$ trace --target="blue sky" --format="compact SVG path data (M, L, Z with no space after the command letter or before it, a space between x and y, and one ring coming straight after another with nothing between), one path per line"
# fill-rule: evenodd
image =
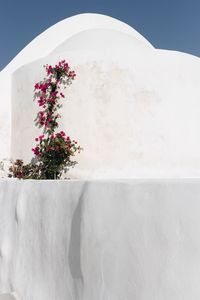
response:
M35 37L49 27L59 21L75 14L87 12L103 13L119 19L127 23L136 29L150 41L155 47L160 48L178 50L200 56L200 0L105 0L13 0L0 0L0 70L9 63L9 61Z

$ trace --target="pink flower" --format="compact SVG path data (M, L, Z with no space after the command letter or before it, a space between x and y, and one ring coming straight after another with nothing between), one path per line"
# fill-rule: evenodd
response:
M44 137L44 135L42 135L40 136L39 137L40 142Z
M57 97L57 93L58 93L56 90L55 92L51 92L51 96L53 97Z
M37 82L34 87L35 89L39 89L39 84Z
M39 156L40 154L39 147L35 147L37 148L32 148L32 150L36 156Z
M49 75L53 73L53 69L51 65L48 66L47 64L46 71L47 69L47 74Z
M66 135L65 132L61 131L60 133L62 137Z
M72 80L73 80L76 75L75 71L70 71L68 75Z
M44 83L45 84L42 83L38 85L38 89L39 89L44 93L46 93L46 91L50 85L50 83L46 83L48 82Z
M43 106L46 102L46 99L45 98L41 96L39 100L38 101L39 106Z

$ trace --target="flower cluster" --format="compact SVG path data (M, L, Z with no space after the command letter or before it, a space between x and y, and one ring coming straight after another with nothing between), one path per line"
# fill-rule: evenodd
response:
M68 64L64 59L54 66L48 65L45 66L47 77L45 80L35 84L35 97L41 109L38 114L36 120L36 124L39 128L43 128L43 134L36 138L37 145L32 150L38 161L42 162L43 165L46 166L46 178L58 178L65 167L70 161L70 157L75 155L76 151L80 153L81 147L77 146L77 142L73 140L63 131L56 133L54 132L58 126L58 120L61 116L56 112L61 106L61 99L66 98L61 90L62 86L70 85L77 75L71 70Z
M40 110L36 119L36 125L39 125L39 127L44 127L44 131L49 133L49 134L53 133L58 126L58 119L61 116L55 112L61 107L60 99L65 98L64 94L61 91L61 85L68 85L72 83L76 76L75 72L71 70L68 64L65 60L63 60L53 67L50 65L45 65L47 76L47 78L43 81L35 84L35 96L39 105L42 110Z
M65 96L62 91L62 88L72 83L76 76L75 72L71 70L68 64L64 59L54 66L48 65L44 66L46 71L46 79L35 84L34 89L35 90L34 99L36 99L40 109L35 120L36 126L43 129L42 134L34 139L37 143L32 150L35 156L36 163L32 163L24 165L22 160L17 160L10 169L10 176L16 177L20 179L56 179L61 177L62 173L68 169L68 167L74 166L77 162L71 161L71 157L75 155L78 151L80 154L81 148L77 145L77 141L71 139L64 131L56 132L58 125L58 120L62 116L57 112L62 106L61 101Z
M46 139L45 140L45 135L42 135L35 139L36 142L39 142L34 149L33 147L32 150L36 156L43 158L47 155L47 156L52 155L56 155L56 154L64 156L69 156L73 155L78 151L79 154L81 149L80 146L77 146L77 141L73 140L68 136L66 136L65 132L61 131L55 134L51 134L51 136Z

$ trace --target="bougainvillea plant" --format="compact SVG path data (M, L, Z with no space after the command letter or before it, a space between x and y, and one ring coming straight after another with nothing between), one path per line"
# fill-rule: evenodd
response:
M16 160L10 169L10 177L16 177L20 179L26 179L30 178L35 179L59 179L63 173L71 166L73 166L77 163L70 159L78 152L80 153L81 149L77 144L77 141L73 140L63 131L56 132L59 125L58 120L62 116L57 112L62 106L61 100L66 97L62 92L62 88L66 88L67 85L70 85L75 78L76 74L70 68L68 64L64 59L54 66L48 65L44 66L46 71L46 79L35 84L34 97L38 104L40 109L35 120L35 125L41 129L42 129L42 133L39 137L35 138L36 144L32 150L35 156L34 163L32 163L25 165L22 160Z

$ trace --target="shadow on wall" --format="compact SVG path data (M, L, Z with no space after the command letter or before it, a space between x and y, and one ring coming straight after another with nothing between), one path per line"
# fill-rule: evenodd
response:
M83 198L85 191L85 185L84 187L79 198L79 201L77 206L74 212L72 221L71 230L71 234L68 260L69 258L69 266L72 277L74 281L74 290L76 297L76 299L81 299L82 292L83 290L83 276L81 268L81 229L82 207L84 199Z
M13 294L7 293L2 293L4 294L0 294L0 300L18 300Z

